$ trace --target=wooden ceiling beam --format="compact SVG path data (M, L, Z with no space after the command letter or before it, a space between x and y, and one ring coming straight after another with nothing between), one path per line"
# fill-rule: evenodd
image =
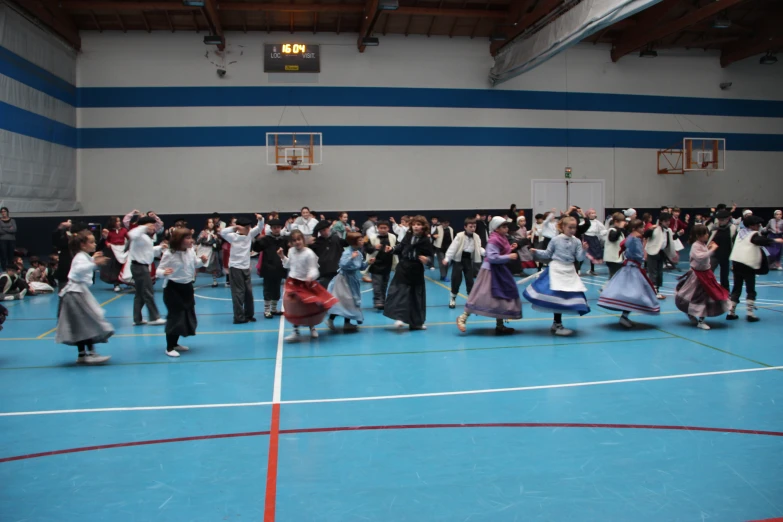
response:
M379 0L366 0L363 11L363 17L357 41L357 47L360 52L364 52L366 47L363 43L364 38L370 36L374 25L379 15L378 10Z
M769 51L774 51L783 47L783 36L771 37L768 36L755 39L749 42L742 42L730 47L724 48L722 51L720 61L722 67L727 67L733 63Z
M205 0L202 12L214 34L223 38L223 44L217 46L218 50L223 51L225 48L225 38L217 8L217 2L214 0Z
M54 3L48 1L34 0L15 0L17 4L35 17L41 22L62 38L72 47L78 51L81 47L81 41L78 29L66 11Z
M565 0L540 0L533 10L529 14L521 13L521 20L515 24L509 34L507 34L507 40L502 42L493 42L490 46L490 53L494 56L504 47L509 44L517 37L543 18L551 13L563 4Z
M716 0L677 19L669 21L662 21L658 19L651 19L649 15L645 17L639 17L645 21L640 23L638 27L626 32L616 43L611 53L612 62L616 62L624 56L651 43L683 30L734 5L738 4L747 0Z

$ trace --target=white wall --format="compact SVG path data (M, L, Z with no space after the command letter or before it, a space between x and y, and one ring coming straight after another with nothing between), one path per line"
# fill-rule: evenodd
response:
M264 147L146 148L79 149L80 198L87 214L117 213L132 208L152 208L168 213L226 211L295 210L305 203L319 209L431 209L504 207L512 200L522 207L530 207L530 179L562 178L564 166L572 166L575 178L605 178L607 206L653 207L665 203L687 206L709 206L726 199L750 206L777 206L783 183L775 168L783 162L783 152L737 152L728 145L728 171L708 177L695 172L680 177L656 175L656 149L549 147L407 146L330 146L327 132L323 166L296 176L266 166ZM261 86L299 85L361 87L406 87L488 89L487 74L492 63L486 40L384 37L380 46L359 54L355 47L355 35L296 35L296 41L322 44L322 74L282 77L263 73L262 43L290 41L290 35L229 34L226 79L217 78L215 63L224 63L212 54L206 56L201 34L161 34L83 33L83 50L77 62L78 87ZM685 131L701 136L716 133L783 134L783 119L689 115L539 110L380 107L219 107L83 108L76 111L79 128L135 128L214 126L315 126L456 127L590 129ZM605 46L582 45L564 53L531 72L500 86L499 90L581 92L769 100L783 100L783 67L761 67L753 59L722 70L716 56L700 52L673 52L648 61L630 55L614 65ZM720 91L719 82L734 82L731 91Z

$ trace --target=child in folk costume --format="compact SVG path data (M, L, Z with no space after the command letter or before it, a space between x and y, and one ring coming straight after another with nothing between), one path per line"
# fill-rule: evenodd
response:
M154 298L154 290L151 271L155 258L161 254L162 245L155 246L153 238L156 234L158 224L153 216L144 216L139 219L136 226L127 234L130 241L129 257L131 264L131 272L134 280L135 290L133 309L133 321L136 326L147 324L152 325L165 325L166 321L161 317ZM146 305L149 316L149 322L143 320L142 309Z
M94 351L94 344L105 343L114 333L113 326L104 320L105 312L100 306L90 291L95 270L99 266L110 261L100 252L95 253L96 243L94 235L88 230L83 230L71 236L69 243L73 258L68 275L68 282L60 293L62 299L55 338L56 343L77 346L78 350L77 364L99 364L109 360L111 356L102 356Z
M364 317L361 308L361 272L368 267L368 262L365 261L362 249L363 241L362 234L351 232L345 237L349 247L343 251L339 263L339 272L329 285L328 292L339 300L330 311L330 315L327 324L330 330L336 331L334 320L338 315L344 318L343 332L355 332L358 327L350 322L353 320L362 325ZM391 247L386 246L387 251L391 252ZM376 261L372 257L371 262Z
M621 247L622 242L625 238L625 230L627 223L624 214L620 212L616 212L611 217L612 222L607 231L607 235L603 255L609 271L609 278L611 278L622 268L623 258Z
M628 224L629 235L622 243L621 247L625 255L625 261L622 268L609 280L603 289L597 305L610 310L622 312L620 324L627 328L633 328L634 324L628 317L631 312L639 312L647 314L656 315L660 313L660 306L657 301L655 288L643 268L644 258L644 248L642 240L644 224L641 220L633 220Z
M338 221L337 219L332 226L331 230L332 234L337 235L339 238L344 240L348 232L357 232L357 229L353 221L349 223L349 217L347 212L341 212L338 217Z
M434 249L429 237L429 224L424 216L415 216L410 219L411 228L402 241L397 244L393 251L399 260L394 277L389 287L384 310L384 315L389 318L395 320L395 326L401 327L408 323L410 330L426 330L426 293L424 273L424 266L430 263L434 255Z
M114 285L114 292L120 292L120 284L126 284L132 282L132 277L130 269L129 254L127 247L127 243L128 229L123 226L121 218L117 216L109 218L107 225L101 232L104 245L103 252L110 261L101 267L100 274L101 280Z
M457 319L457 326L461 333L466 331L466 321L471 313L496 319L496 333L501 334L513 333L515 329L504 326L504 320L521 319L522 315L522 307L516 282L507 264L519 256L513 251L517 245L509 243L507 236L508 232L508 223L504 218L495 216L489 223L490 235L486 250L486 257L483 262L475 285L470 293L464 312Z
M485 252L481 245L481 240L476 232L476 218L466 218L464 222L464 231L457 234L447 252L443 261L445 265L452 263L451 292L449 303L449 308L454 309L456 305L456 299L464 276L466 287L466 294L470 294L474 286L474 265L480 265Z
M43 264L37 256L31 256L30 259L31 268L25 273L25 280L32 294L53 293L54 289L50 283L50 269L44 264Z
M586 252L586 256L590 261L591 268L588 274L592 276L598 275L595 271L595 265L604 263L604 245L608 232L604 224L597 219L597 212L593 209L589 209L587 213L587 218L589 219L590 225L584 236L584 240L588 247Z
M218 278L221 271L221 266L220 259L221 255L220 246L220 238L218 229L213 218L208 218L203 229L200 233L196 241L196 253L198 258L205 256L207 260L204 266L206 272L211 273L213 278L211 287L218 287Z
M737 320L736 309L740 299L744 283L747 287L747 296L746 300L747 318L748 322L756 322L760 320L755 314L755 301L756 297L755 284L756 273L764 275L769 271L767 258L762 248L783 243L781 238L771 239L761 236L759 230L763 220L757 216L749 215L742 220L747 232L744 236L739 235L734 245L730 258L733 264L734 284L731 294L731 308L726 320Z
M365 251L368 255L368 259L369 267L368 271L371 277L373 292L373 303L376 310L381 311L384 309L387 291L391 272L396 266L396 258L392 252L397 243L397 239L395 235L389 233L389 223L385 221L381 221L377 223L378 234L372 237L365 245Z
M389 220L392 225L392 231L397 237L398 242L402 241L405 236L410 228L410 217L406 215L403 215L400 220L400 224L397 224L394 218L392 216Z
M691 231L689 240L691 244L690 257L690 270L680 278L676 287L675 304L679 310L687 314L689 319L700 329L709 330L710 328L704 321L706 317L715 317L726 313L730 308L728 291L719 285L710 267L710 261L714 251L718 249L718 245L714 242L708 243L710 232L705 225L695 225Z
M722 287L729 291L730 289L730 258L736 235L737 235L737 227L731 221L731 214L726 208L717 211L714 215L715 219L709 227L711 233L707 244L714 242L719 246L713 253L711 260L711 268L713 272L720 267L720 282Z
M662 300L666 297L659 290L663 284L663 272L665 260L668 259L676 263L678 256L673 234L669 226L671 219L671 214L664 212L660 212L658 225L652 228L645 230L643 236L647 241L645 248L647 255L647 266L650 278L655 286L656 294L657 299Z
M768 239L775 239L783 237L783 212L777 209L774 213L774 217L769 221L766 227L767 235ZM767 247L768 253L769 266L771 270L783 270L783 266L781 266L781 246L774 244Z
M166 354L170 357L179 357L181 351L188 351L188 347L179 344L179 338L196 335L197 321L195 310L195 300L193 284L196 277L196 270L209 262L209 257L205 254L198 256L193 248L194 242L191 231L183 227L172 231L169 241L169 248L165 251L157 269L157 275L164 278L163 287L163 299L168 311L166 327Z
M585 257L584 246L575 236L578 222L573 217L564 216L557 225L561 233L549 242L546 250L533 250L534 258L549 261L549 266L541 272L536 281L526 288L523 295L532 305L534 309L555 314L551 330L556 336L572 336L573 331L564 327L562 323L562 314L573 314L584 315L591 312L585 295L586 288L580 279L575 267L576 261L583 261Z
M318 261L316 254L310 249L305 246L305 235L299 230L294 230L290 237L292 245L287 256L281 247L277 253L284 267L290 271L285 283L284 304L284 317L294 326L293 333L286 337L286 341L298 341L302 339L299 330L300 326L306 326L310 328L310 338L318 338L315 326L322 322L328 311L337 303L337 299L326 291L317 281L319 276Z
M518 228L512 235L512 239L509 240L518 245L518 249L516 253L518 254L521 267L521 274L524 275L524 270L530 268L535 268L537 266L529 249L532 244L531 235L527 229L526 224L526 218L522 210L517 218L516 223Z
M242 324L256 321L254 314L254 304L250 269L251 247L254 240L261 232L264 226L264 220L262 215L256 213L257 225L251 229L252 221L246 218L237 219L237 225L225 228L221 233L221 237L231 245L230 256L228 264L229 268L234 320L234 324Z
M283 222L277 219L268 221L269 233L256 242L254 247L259 250L262 261L259 274L263 279L264 311L264 318L269 319L283 314L278 309L278 303L281 297L281 284L285 280L287 273L277 252L282 249L287 252L289 245L289 237L283 235Z
M318 281L323 287L327 288L336 276L339 270L340 261L343 251L347 244L339 235L332 232L330 222L326 220L322 220L314 228L315 240L308 246L318 257L319 270L320 274Z
M231 244L227 241L223 240L222 235L223 230L229 227L236 227L237 221L237 217L231 217L229 220L228 227L223 227L218 230L218 234L221 235L221 251L220 256L222 269L225 276L225 286L230 288L230 270L229 265L231 248Z

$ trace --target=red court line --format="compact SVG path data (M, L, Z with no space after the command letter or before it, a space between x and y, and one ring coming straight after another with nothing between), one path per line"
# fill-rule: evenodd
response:
M275 518L278 459L279 429L280 403L276 403L272 405L272 411L268 457L268 462L265 499L264 522L274 522Z
M449 429L468 428L568 428L613 429L663 430L672 431L694 431L783 437L783 432L773 431L727 428L668 425L623 424L569 423L492 423L390 425L354 426L286 429L279 430L279 405L273 405L272 427L270 431L219 434L121 443L75 448L1 458L0 463L66 454L116 448L191 441L271 435L268 468L268 474L271 469L275 479L271 486L276 490L278 434L291 434L361 431L424 429L432 429L445 428ZM272 464L273 452L275 468L269 468ZM267 484L267 494L270 494L270 484Z
M223 434L206 435L174 438L149 440L82 447L51 451L10 457L0 458L0 463L44 457L58 455L109 449L160 444L217 439L246 437L268 435L270 431L260 431L258 432L247 432Z

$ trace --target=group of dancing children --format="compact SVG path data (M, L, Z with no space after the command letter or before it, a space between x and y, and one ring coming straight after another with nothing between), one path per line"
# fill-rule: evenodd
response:
M241 218L218 232L229 248L227 263L235 325L256 321L250 271L252 249L259 251L258 272L263 277L264 318L283 315L294 328L285 341L292 342L318 337L317 326L325 321L330 330L337 331L336 318L343 318L342 332L355 332L363 322L361 283L368 276L372 284L374 306L399 327L426 330L426 300L425 271L439 252L443 267L452 266L452 296L449 307L456 308L455 299L464 278L469 299L456 321L458 331L465 333L470 315L495 318L497 335L515 332L505 322L523 318L519 286L528 283L522 294L535 310L553 314L552 334L567 337L575 332L563 325L563 315L586 315L590 310L580 275L581 262L606 263L610 274L597 305L620 313L620 325L632 329L631 313L660 314L663 260L677 258L670 214L662 212L655 227L646 227L644 221L614 213L609 228L595 227L595 212L589 212L580 219L568 213L557 220L551 215L537 221L539 232L551 228L544 242L532 242L526 234L509 233L514 222L504 217L493 217L485 224L487 236L480 239L475 218L467 218L445 251L433 246L430 223L422 216L407 217L402 224L372 221L365 234L311 218L301 227L283 232L288 224L256 214L256 221ZM737 319L736 311L743 285L747 287L748 320L755 323L755 275L769 269L763 247L778 247L783 238L758 234L762 220L747 214L739 227L729 223L730 213L718 210L713 227L697 224L690 229L690 270L678 279L674 303L699 329L710 330L704 319L728 313L727 319ZM180 343L181 338L197 334L194 283L198 269L209 266L210 256L195 249L193 232L185 227L171 229L165 242L155 247L152 240L159 225L156 216L143 216L130 232L130 263L136 289L133 324L165 324L166 354L176 358L189 349ZM96 238L89 229L68 234L71 261L67 284L62 287L56 342L78 347L79 364L100 364L110 359L95 352L94 345L106 342L115 331L90 291L94 271L111 260L96 248ZM152 275L163 279L163 300L169 314L162 320L154 302ZM718 284L712 270L720 266L722 282L724 261L733 262L734 288L730 296L727 284ZM510 267L524 259L524 267L542 263L543 269L522 281L516 281ZM147 306L151 321L142 320L142 307ZM156 256L162 256L156 269L150 270Z

